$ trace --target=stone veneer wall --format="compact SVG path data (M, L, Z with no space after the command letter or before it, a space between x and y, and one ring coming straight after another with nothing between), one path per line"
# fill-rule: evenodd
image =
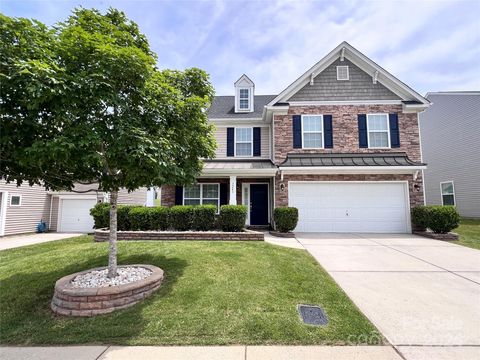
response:
M420 143L418 121L417 113L403 113L401 105L327 105L323 106L290 106L287 115L275 115L274 120L274 145L275 163L278 165L284 161L288 153L368 153L391 152L405 152L411 160L417 161L421 161L420 150ZM391 149L377 149L359 148L358 129L358 114L367 114L370 113L398 113L400 136L400 147ZM303 149L293 149L293 142L292 115L301 115L302 114L328 114L332 115L333 123L333 149L317 149L313 150Z
M355 175L284 175L283 183L281 180L280 175L277 175L276 180L276 187L275 206L288 206L288 182L291 181L404 181L408 181L410 204L411 208L418 205L423 205L423 191L421 175L420 174L415 182L412 175L404 174L376 174L366 175L359 174ZM284 191L281 191L280 187L282 183L285 185ZM420 187L419 191L414 189L414 185L419 185Z

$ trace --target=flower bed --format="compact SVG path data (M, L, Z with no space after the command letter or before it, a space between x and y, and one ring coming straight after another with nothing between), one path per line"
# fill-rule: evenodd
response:
M264 241L264 233L248 230L241 232L206 231L117 231L117 240L125 240L129 241L142 240L194 240L207 241L211 240L218 241ZM109 229L99 229L94 231L94 242L105 242L109 240Z
M81 278L94 271L100 271L105 269L105 267L92 269L66 276L58 280L55 285L54 295L51 303L51 307L54 312L59 315L86 317L109 313L114 311L132 306L149 296L160 287L164 277L164 272L160 268L150 265L126 265L117 267L120 269L136 267L143 268L151 272L150 275L140 280L120 285L112 286L84 287L75 287L72 282L74 279Z
M438 240L449 241L455 241L459 240L459 235L455 233L451 232L445 233L436 233L429 231L413 231L414 234L425 237Z

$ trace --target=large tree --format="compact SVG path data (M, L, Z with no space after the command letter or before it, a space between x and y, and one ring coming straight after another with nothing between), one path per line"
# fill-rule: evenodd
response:
M117 271L116 242L116 211L118 190L122 188L132 191L139 188L178 183L192 183L202 168L202 159L214 156L215 142L211 127L207 121L206 111L213 96L213 89L205 72L195 68L182 71L160 70L156 68L156 56L151 50L145 36L140 33L138 26L118 10L110 9L103 15L98 10L75 9L66 21L49 28L37 21L0 16L1 45L0 91L0 172L7 181L37 183L53 190L72 190L75 183L96 184L104 191L110 193L110 226L109 277L115 276Z

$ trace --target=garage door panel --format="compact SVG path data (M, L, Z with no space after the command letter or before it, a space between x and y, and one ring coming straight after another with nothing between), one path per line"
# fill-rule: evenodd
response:
M406 196L406 187L404 183L383 182L373 183L340 183L303 182L289 184L289 205L299 208L299 221L296 231L313 232L395 232L399 233L408 231L408 216Z
M60 231L65 232L93 232L94 221L93 218L90 214L90 209L96 205L96 199L62 199L61 202Z

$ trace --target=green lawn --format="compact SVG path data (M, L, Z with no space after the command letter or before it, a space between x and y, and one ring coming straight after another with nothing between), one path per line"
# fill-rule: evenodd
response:
M477 249L480 249L480 220L476 219L462 219L459 227L453 231L460 235L459 241L454 243Z
M143 302L125 310L93 318L67 318L54 316L49 307L55 281L65 275L106 264L107 243L93 243L90 235L71 239L8 250L0 251L0 344L73 344L77 343L130 344L318 344L379 343L378 334L375 328L360 312L321 267L305 251L278 247L261 242L119 242L119 264L147 263L161 267L166 272L166 280L160 290ZM302 324L296 310L297 303L319 304L325 309L330 322L327 327L313 327Z

